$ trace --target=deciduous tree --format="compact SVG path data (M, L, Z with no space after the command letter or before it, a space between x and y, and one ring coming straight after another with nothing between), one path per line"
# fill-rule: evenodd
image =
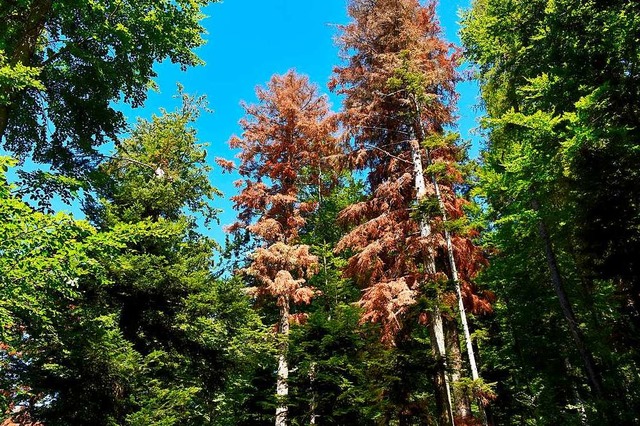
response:
M476 64L488 120L483 121L489 137L481 177L481 193L485 198L492 231L486 238L495 251L495 273L490 273L492 285L501 287L510 306L503 311L511 321L505 329L526 334L527 323L518 310L530 303L533 290L540 293L536 310L538 322L550 313L564 319L555 346L564 351L542 351L534 345L546 346L547 339L522 340L519 336L511 336L530 366L540 361L527 355L540 352L557 371L567 370L568 380L562 386L554 385L554 374L539 374L532 369L537 389L545 389L538 398L554 401L547 406L555 419L563 417L599 422L628 423L629 402L639 386L634 377L621 372L638 363L636 338L638 329L637 272L639 254L637 169L640 162L637 149L638 51L636 39L640 25L637 1L521 1L477 0L464 19L462 35L469 58ZM521 388L520 392L536 394L534 390ZM550 285L540 290L541 280ZM550 305L549 289L555 297Z
M0 30L0 144L22 161L30 156L33 161L51 166L54 170L78 177L93 168L98 159L96 148L107 141L117 141L126 124L125 117L113 104L122 101L134 107L142 106L155 76L154 65L166 59L185 67L203 63L192 50L203 44L202 9L210 0L184 0L102 1L5 0L0 7L0 19L3 24ZM42 185L42 175L32 173L30 177Z

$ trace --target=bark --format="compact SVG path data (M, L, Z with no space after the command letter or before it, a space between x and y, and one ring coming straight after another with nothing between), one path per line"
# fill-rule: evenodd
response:
M590 388L596 396L601 397L603 393L602 383L592 355L586 344L584 336L579 326L566 292L555 253L551 241L550 235L546 225L542 220L538 220L538 232L544 246L546 259L551 277L551 281L559 301L561 309L570 331L572 337L581 357ZM535 211L539 211L540 206L537 200L533 200L532 206Z
M458 300L459 315L463 329L468 358L473 380L478 380L479 376L473 347L467 320L465 307L464 306L457 267L455 260L451 235L446 227L447 219L447 214L443 198L436 175L431 176L435 194L441 211L442 220L445 225L445 237L451 273L451 279L454 284ZM424 140L425 136L425 132L421 122L416 125L416 134L420 140ZM419 104L415 101L417 117L421 116ZM431 158L427 150L427 164L431 166ZM416 145L415 149L419 150L418 140L411 143Z
M455 259L453 245L451 235L446 227L447 219L447 215L444 202L436 176L433 174L432 179L435 193L441 210L442 220L445 225L444 233L447 247L447 251L451 274L451 280L453 281L457 296L459 317L461 322L464 335L468 359L473 380L477 382L480 378L475 357L475 353L471 337L464 305L460 282ZM484 426L488 426L488 422L484 407L479 402L478 406L480 415ZM431 160L428 151L427 154L428 163L431 164Z
M469 399L465 392L455 388L455 384L462 380L463 362L458 333L458 328L455 320L449 319L444 321L446 347L451 373L451 380L454 386L453 392L455 416L462 419L472 417L471 408Z
M460 283L455 260L450 232L445 227L445 236L452 278L455 288L457 294L459 314L461 321L471 372L473 380L479 380L479 375L476 360L467 319L466 315L466 311L464 306ZM446 213L444 210L444 204L436 181L434 176L434 184L442 212L443 222L446 223Z
M436 400L441 409L439 410L440 416L440 423L443 425L454 425L454 418L451 389L447 373L446 348L442 317L439 306L440 300L436 300L434 310L431 312L430 331L433 350L437 365L435 381L436 383ZM422 165L422 159L418 142L414 139L411 143L412 159L413 163L416 194L416 198L419 203L426 195L426 186L424 178L424 173ZM420 223L421 236L424 237L431 235L431 228L427 220L421 218ZM435 274L436 270L433 254L426 261L426 268L429 273Z
M276 393L277 397L278 405L276 409L275 422L275 426L286 426L288 418L288 406L286 400L289 392L288 383L289 368L287 359L288 345L290 302L288 296L280 296L280 322L278 332L280 338L282 339L280 343L278 358L277 383Z
M4 105L0 105L0 144L1 144L8 124L9 108L8 106Z
M454 254L452 240L450 232L446 229L447 215L445 205L438 181L434 174L431 177L437 199L441 212L442 220L445 225L445 237L448 257L451 273L451 280L453 281L457 295L459 315L463 330L467 354L471 371L473 381L480 379L475 357L475 353L471 338L463 300L457 267ZM415 134L423 141L426 135L422 123L418 122L415 128ZM486 415L480 403L480 413L483 419L483 425L487 425ZM418 120L421 115L420 106L414 98ZM420 150L418 141L412 140L412 150ZM431 158L427 150L427 164L431 165Z
M316 413L317 407L316 393L315 388L315 383L317 371L317 366L315 362L312 362L310 368L309 372L310 388L311 397L310 410L310 424L317 424L317 417L318 417Z
M444 426L455 425L451 389L447 372L446 349L441 313L439 307L435 307L431 314L431 318L429 330L430 331L433 351L436 362L436 374L434 379L436 391L436 402L438 407L439 421L439 425Z

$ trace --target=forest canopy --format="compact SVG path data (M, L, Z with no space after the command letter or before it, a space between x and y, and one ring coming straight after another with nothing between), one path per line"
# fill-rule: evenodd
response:
M301 70L256 56L252 66L270 74L251 91L254 81L224 83L229 87L192 95L181 84L172 99L156 94L163 74L198 67L200 74L175 74L213 80L213 66L246 76L237 55L250 56L250 47L267 51L268 36L284 29L270 23L256 29L265 37L246 46L230 32L223 35L234 49L219 48L216 59L203 46L211 30L206 14L225 16L227 5L208 0L0 0L0 281L0 426L104 425L439 425L640 425L640 105L640 3L630 0L460 0L460 16L431 0L345 0L344 20L332 26L334 46L326 88ZM214 127L208 103L224 93L244 94L235 134ZM467 141L464 99L469 81L478 86L476 137ZM313 30L288 19L291 33L304 40ZM232 22L254 24L248 10ZM155 113L145 118L136 109L152 104ZM275 46L282 51L299 40L294 37ZM457 20L458 44L448 28ZM308 17L318 12L309 5L301 7ZM234 110L213 112L227 120ZM324 60L309 44L314 62ZM222 224L231 210L236 220Z

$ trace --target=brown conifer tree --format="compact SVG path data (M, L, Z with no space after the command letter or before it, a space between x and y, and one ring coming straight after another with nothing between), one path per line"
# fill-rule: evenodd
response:
M311 254L308 245L299 244L298 233L305 223L305 215L316 208L316 203L301 201L301 192L305 186L312 186L315 191L323 189L324 158L334 153L336 145L333 135L337 127L335 115L331 114L327 98L318 94L317 88L309 83L308 79L290 71L282 76L274 75L266 88L257 88L258 104L244 106L247 115L240 123L243 130L242 136L230 139L230 147L240 149L238 171L243 178L236 183L241 188L240 193L232 198L239 213L239 220L231 229L245 228L260 245L244 273L254 277L255 286L249 290L257 297L275 300L281 312L277 329L279 339L277 385L278 406L276 410L275 426L284 426L287 422L288 411L287 404L289 367L287 359L289 323L300 320L304 315L292 313L292 305L310 302L317 291L306 284L307 279L317 271L318 258ZM229 169L234 167L233 163L222 160L220 164Z
M345 96L342 119L354 145L353 161L355 167L367 169L372 195L369 200L349 207L341 213L341 220L356 226L341 241L338 250L351 249L355 254L350 258L346 272L365 288L361 303L365 313L363 320L381 322L385 339L390 342L403 326L403 317L421 296L436 289L433 307L421 316L429 324L434 354L440 367L435 379L441 424L453 424L455 416L469 416L468 402L457 396L455 410L447 370L446 347L459 342L445 342L443 320L456 321L442 313L440 305L447 303L453 307L457 304L467 343L467 352L474 380L477 373L465 315L466 309L478 314L491 309L487 299L479 295L472 281L485 260L466 232L451 232L451 222L463 218L465 201L456 195L455 186L463 181L457 163L462 153L454 138L445 136L445 127L453 124L456 98L455 85L459 78L456 69L458 54L454 46L443 40L433 3L423 6L416 0L352 0L348 6L353 22L343 27L339 42L348 59L345 66L336 68L332 87ZM454 293L449 292L441 284L453 282Z

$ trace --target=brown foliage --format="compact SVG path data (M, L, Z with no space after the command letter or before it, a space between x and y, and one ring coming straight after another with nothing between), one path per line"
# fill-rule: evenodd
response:
M236 166L234 162L223 158L217 157L215 160L218 165L223 168L224 171L229 172L230 172L236 169Z
M360 304L365 310L363 321L379 321L389 342L401 328L403 315L408 311L422 292L421 283L437 281L442 275L450 276L441 215L433 214L428 218L434 231L429 237L421 237L419 226L410 142L443 135L443 129L453 123L456 99L455 84L460 80L456 69L459 53L453 45L443 40L435 12L435 2L424 6L416 0L351 0L349 4L350 24L341 27L342 33L338 41L347 60L345 66L335 67L331 88L345 96L344 111L340 117L352 143L350 165L367 171L372 194L369 200L352 205L342 211L338 220L352 228L339 243L336 250L354 253L347 263L345 275L356 280L364 289ZM452 141L422 151L423 167L437 163L444 172L439 175L438 180L448 219L464 217L463 207L466 202L455 193L455 186L464 180L455 162L460 158L460 148ZM485 262L481 252L472 242L469 235L455 235L453 241L455 255L465 296L465 304L475 313L490 311L490 302L478 293L471 281ZM424 262L433 258L438 269L429 273ZM435 185L428 179L427 197L435 196ZM418 315L424 322L428 315Z
M313 204L300 203L299 195L303 186L312 186L326 191L324 180L330 175L324 159L337 153L335 134L338 119L330 112L327 98L318 94L317 88L309 83L308 79L290 71L282 76L274 75L266 88L257 88L256 93L260 103L253 105L244 105L246 116L240 122L243 129L242 137L233 136L230 141L230 146L241 150L237 156L241 163L238 170L245 179L237 183L242 192L232 198L239 213L240 226L251 227L250 231L269 244L279 240L295 240L299 230L305 223L303 215L314 209Z
M326 191L326 180L330 173L324 158L338 154L336 141L337 119L330 111L327 98L318 94L317 88L309 83L308 79L290 71L286 74L273 76L266 88L257 88L258 105L244 105L246 116L240 123L243 129L242 137L233 136L229 142L231 147L240 149L238 170L243 178L236 185L241 188L240 193L232 198L239 213L239 220L231 230L247 229L262 246L256 250L245 273L255 278L257 286L249 290L256 297L271 296L280 304L292 302L309 304L316 290L306 285L306 280L317 271L318 258L309 252L309 246L298 244L298 233L305 223L305 215L315 210L317 202L304 202L299 198L304 187L313 187L315 193Z
M32 420L27 409L23 407L18 407L12 406L10 410L9 410L12 417L5 420L0 424L0 426L44 426L43 423Z
M254 254L252 264L244 271L249 275L255 277L260 285L251 291L254 296L268 295L276 297L287 296L296 303L309 303L315 293L314 289L304 286L306 279L317 272L318 264L318 258L310 253L308 245L288 245L282 242L277 242L266 248L258 248Z

